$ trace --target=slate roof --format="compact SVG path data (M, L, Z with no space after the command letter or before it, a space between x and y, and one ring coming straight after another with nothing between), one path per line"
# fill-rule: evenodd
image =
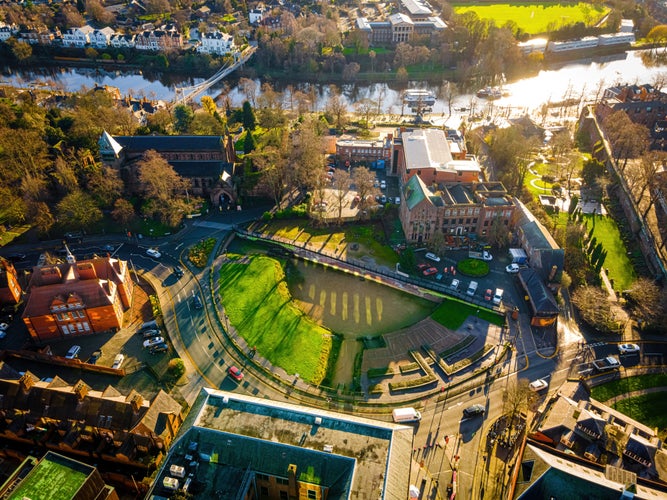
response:
M192 136L186 135L168 136L150 135L148 136L114 136L114 139L124 148L132 152L141 152L152 149L158 152L169 151L173 152L182 151L222 151L224 147L222 136Z
M519 275L520 281L524 289L529 296L534 315L540 317L550 317L558 315L559 312L557 304L553 296L545 286L541 278L536 271L531 268L524 268L519 271Z
M429 198L431 194L428 188L418 175L413 175L403 188L404 194L408 209L411 210L421 202Z
M226 162L213 160L209 161L203 161L199 160L193 161L178 161L170 160L169 163L180 176L188 178L221 178L224 172L231 173L233 170L233 164Z

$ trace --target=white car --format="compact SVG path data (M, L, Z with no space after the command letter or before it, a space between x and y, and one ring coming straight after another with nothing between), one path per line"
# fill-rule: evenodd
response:
M636 344L622 344L618 345L619 354L628 354L639 353L640 351L640 346Z
M493 258L492 254L491 254L487 251L483 251L482 257L484 261L491 261Z
M385 180L381 180L380 183L380 188L382 189L386 189L386 182Z
M146 250L146 254L151 257L156 258L156 259L161 257L161 253L156 249L152 248L150 248Z
M6 331L9 327L10 326L6 323L0 323L0 331Z
M113 369L120 369L120 368L124 361L124 355L122 354L117 354L114 359L112 366Z
M518 273L520 269L519 265L515 263L514 263L507 265L506 268L505 267L507 273L512 273L510 274Z
M548 384L545 380L541 379L537 379L529 384L529 389L534 392L538 392L543 390L547 388Z
M143 342L143 347L145 348L149 348L159 344L164 343L164 339L161 337L154 337Z
M433 253L429 252L425 254L425 258L431 260L435 262L440 262L440 257Z

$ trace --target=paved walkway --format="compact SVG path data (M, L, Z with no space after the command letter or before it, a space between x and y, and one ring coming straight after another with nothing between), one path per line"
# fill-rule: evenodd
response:
M651 393L659 393L663 392L667 393L667 387L652 387L628 392L611 398L603 402L605 405L610 406L622 400L639 396Z

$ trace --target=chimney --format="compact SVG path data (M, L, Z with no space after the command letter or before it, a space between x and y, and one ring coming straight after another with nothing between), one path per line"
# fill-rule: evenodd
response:
M34 378L31 376L29 372L27 372L23 374L19 380L20 385L21 389L25 392L29 392L30 388L31 389L35 382Z
M79 401L83 401L88 391L88 388L85 383L80 381L74 387L74 391L75 393L78 397Z
M143 398L140 394L136 394L132 399L130 403L134 413L138 413L142 406L143 402Z
M294 464L290 464L287 471L288 475L288 496L289 500L296 499L298 498L298 488L296 476L297 470L297 466Z

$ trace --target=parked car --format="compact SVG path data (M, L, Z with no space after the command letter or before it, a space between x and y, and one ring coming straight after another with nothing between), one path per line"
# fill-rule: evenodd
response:
M26 254L22 253L14 253L16 254L12 254L7 257L8 260L15 263L18 262L24 261L26 258Z
M482 259L485 261L491 261L493 258L492 254L491 254L487 251L483 251L482 255Z
M423 263L421 263L417 265L417 267L419 270L423 270L431 266L428 266L430 265Z
M386 187L386 182L385 180L381 180L380 183L380 188L382 189L386 189L387 185Z
M395 203L396 205L400 205L401 201L400 197L395 197Z
M158 344L150 348L149 351L151 354L155 354L163 352L165 352L168 350L168 346L165 342Z
M484 296L484 300L489 301L491 301L493 294L492 290L491 289L487 289L485 292Z
M123 354L117 354L114 359L112 366L113 369L120 369L120 368L123 363L125 358Z
M196 309L202 309L203 307L203 305L199 296L195 294L194 296L193 294L193 307Z
M470 296L474 296L478 287L478 283L475 281L471 281L467 289L466 294Z
M109 252L113 252L115 249L114 245L110 244L106 244L101 247L101 249L104 251Z
M500 305L501 302L503 297L504 291L503 289L496 288L494 293L493 300L494 305Z
M424 257L435 262L440 262L440 257L435 254L431 252L427 252Z
M380 202L383 204L386 204L387 202L387 197L386 195L382 195L380 198Z
M146 330L142 332L143 340L151 338L158 337L162 334L161 333L159 329L149 329L151 330Z
M68 351L65 357L67 359L73 359L77 358L81 348L79 345L73 345Z
M538 392L543 390L547 388L548 384L545 380L541 379L537 379L529 384L529 389L534 392Z
M174 266L173 271L175 276L178 278L182 277L184 274L184 273L183 269L179 266Z
M512 274L518 273L520 269L520 267L518 264L514 263L510 264L505 267L506 272Z
M164 339L161 337L155 337L148 339L143 342L143 347L146 348L150 348L162 343L164 343Z
M630 354L639 353L640 351L640 346L636 344L632 344L626 343L627 344L622 344L618 345L619 354Z
M96 364L97 360L102 356L102 350L100 349L95 351L94 351L89 358L87 362L89 364Z
M9 327L9 325L8 324L3 322L4 323L0 323L0 331L6 331Z
M231 366L228 370L228 374L235 380L240 383L244 378L244 374L240 369L235 366Z
M464 418L468 418L479 415L483 415L485 413L485 409L483 405L479 404L476 404L466 408L463 410L463 414Z
M144 332L142 331L153 329L157 329L157 321L155 320L149 320L151 321L144 322L140 327L139 332Z
M146 254L151 257L157 259L161 257L161 253L156 249L152 248L150 248L146 250Z
M460 283L461 282L457 279L453 279L450 285L450 287L452 290L459 291Z
M438 271L438 269L434 267L428 267L428 268L423 270L423 275L425 276L429 276L437 273Z

